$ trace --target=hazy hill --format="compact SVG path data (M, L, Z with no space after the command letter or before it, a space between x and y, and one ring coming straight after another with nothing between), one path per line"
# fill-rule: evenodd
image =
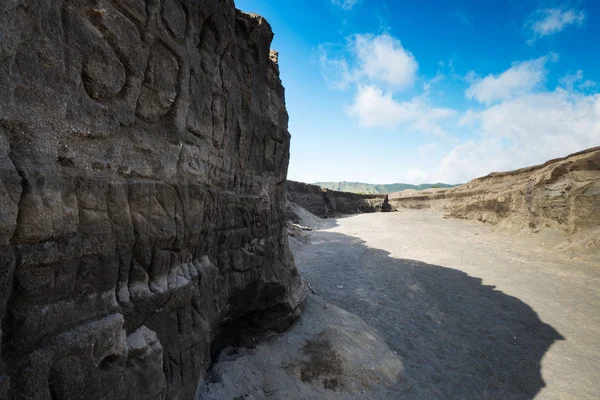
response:
M356 193L366 193L383 194L396 192L408 189L422 190L434 187L447 188L451 188L459 185L453 185L441 183L415 185L402 183L386 184L373 184L357 182L348 182L344 181L342 182L318 182L313 184L332 190L342 191Z

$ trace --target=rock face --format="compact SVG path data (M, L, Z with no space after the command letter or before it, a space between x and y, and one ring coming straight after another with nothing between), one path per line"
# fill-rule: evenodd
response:
M471 219L509 227L524 228L537 232L550 228L562 232L576 249L600 249L600 147L596 147L559 159L549 161L544 164L502 173L493 173L485 177L475 179L464 185L450 189L435 189L418 192L401 192L390 195L390 201L395 207L416 208L431 208L443 210L451 217Z
M0 399L190 399L210 362L211 345L235 336L238 329L283 328L296 314L307 294L289 253L283 210L290 138L282 84L270 45L273 33L263 18L236 11L232 0L21 0L0 3L0 321Z
M347 214L375 212L381 209L385 195L364 195L346 192L340 192L321 188L320 186L287 180L287 192L289 199L315 215L322 217L332 216L338 214Z
M389 196L385 194L385 198L381 207L382 212L391 212L392 210L392 208L389 202Z

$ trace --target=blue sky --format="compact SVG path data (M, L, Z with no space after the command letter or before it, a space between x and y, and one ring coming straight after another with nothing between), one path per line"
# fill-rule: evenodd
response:
M405 182L412 183L438 182L461 183L493 171L514 169L538 163L600 144L600 1L496 0L419 0L235 0L238 9L260 14L269 21L275 33L272 47L279 52L281 76L285 87L292 139L289 178L305 182L346 180L379 183Z

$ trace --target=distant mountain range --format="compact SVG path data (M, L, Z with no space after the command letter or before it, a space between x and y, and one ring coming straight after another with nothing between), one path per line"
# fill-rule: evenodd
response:
M402 190L411 189L420 190L429 189L434 187L443 188L451 188L460 185L453 185L441 183L415 185L402 183L386 184L373 184L357 182L349 182L344 181L340 182L318 182L313 184L332 190L356 193L379 194L384 194L402 191Z

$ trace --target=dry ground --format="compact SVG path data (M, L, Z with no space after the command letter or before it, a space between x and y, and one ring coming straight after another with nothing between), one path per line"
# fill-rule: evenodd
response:
M600 399L600 264L567 256L544 246L536 239L493 232L488 225L469 221L445 219L439 214L426 211L402 211L389 214L365 214L334 220L310 221L320 229L311 234L311 244L292 239L291 244L300 272L323 299L313 297L298 324L279 338L239 357L231 357L216 366L220 376L207 393L214 394L204 398L289 398L474 399ZM335 364L343 361L341 371L325 371L321 364ZM327 347L322 360L307 347L313 343L312 351ZM360 319L328 305L322 299L355 315ZM250 384L239 384L251 375ZM369 354L376 354L377 364ZM274 385L280 390L267 390Z
M494 232L486 225L471 221L443 219L440 214L423 211L403 211L390 214L366 214L325 222L321 230L315 233L310 246L295 246L296 260L302 274L326 300L359 316L378 331L403 359L406 377L412 388L399 398L514 399L600 399L600 265L575 259L541 246L535 241Z

